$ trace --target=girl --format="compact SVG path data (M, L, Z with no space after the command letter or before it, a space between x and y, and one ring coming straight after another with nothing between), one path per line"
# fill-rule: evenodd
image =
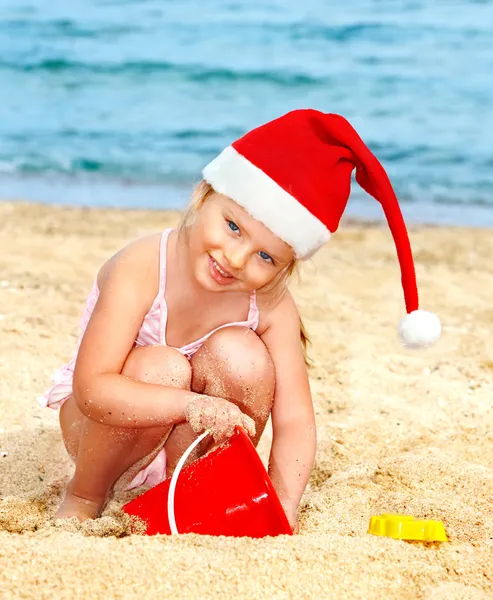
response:
M383 168L344 117L300 109L253 130L224 150L205 169L179 227L135 241L112 257L100 270L82 315L82 334L75 358L55 375L55 383L42 398L43 406L60 407L60 424L67 452L75 460L75 471L56 517L97 518L114 484L124 474L127 488L156 485L172 472L184 450L205 429L211 433L192 460L229 437L237 424L245 427L256 445L271 413L274 432L268 471L293 529L297 530L297 510L315 459L316 432L305 357L307 338L287 284L299 261L313 255L336 229L348 200L351 174L356 166L358 182L383 205L397 246L408 315L401 325L401 333L408 346L430 345L440 334L440 323L434 315L419 310L411 250L397 200Z

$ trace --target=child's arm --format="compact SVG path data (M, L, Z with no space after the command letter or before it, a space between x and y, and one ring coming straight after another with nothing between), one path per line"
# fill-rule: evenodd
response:
M261 336L272 357L276 373L276 384L272 415L273 439L269 465L269 473L292 526L296 526L296 517L298 506L308 481L314 463L316 448L316 431L314 413L307 370L304 360L300 339L300 323L297 308L289 292L270 315L267 328Z
M100 293L81 343L75 368L73 386L74 398L81 412L90 419L113 427L138 428L165 426L184 421L189 414L195 415L195 422L202 423L201 409L208 397L183 389L142 382L121 374L126 359L133 347L136 336L157 292L158 269L157 260L159 239L150 237L135 242L118 253L103 267L98 278ZM250 429L250 419L227 400L214 398L214 403L222 416L217 425L207 423L215 439L223 436L223 429L239 424ZM188 403L202 399L199 405Z
M121 427L149 427L162 426L185 420L185 406L191 395L190 391L141 382L120 374L127 357L133 346L137 333L157 291L158 267L156 258L159 246L157 238L145 238L126 247L105 264L98 278L100 293L81 343L75 368L73 386L74 397L81 412L91 419L107 425Z

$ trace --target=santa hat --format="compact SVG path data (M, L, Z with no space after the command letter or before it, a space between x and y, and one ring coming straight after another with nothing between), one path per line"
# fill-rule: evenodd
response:
M340 115L323 113L315 110L296 110L252 130L221 152L203 171L204 178L218 192L231 198L293 248L297 258L306 259L315 253L337 229L349 198L352 172L356 167L356 181L382 205L394 240L400 265L407 315L400 323L399 331L405 344L410 347L425 347L431 345L440 337L441 323L434 314L418 309L418 296L413 259L407 231L395 193L384 169L347 120Z

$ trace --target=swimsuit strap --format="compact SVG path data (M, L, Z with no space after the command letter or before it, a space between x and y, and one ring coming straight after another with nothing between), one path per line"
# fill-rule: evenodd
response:
M166 266L167 246L169 235L174 228L169 228L162 233L160 245L160 260L159 269L160 273L159 278L159 289L158 293L160 314L159 319L159 339L161 344L166 345L165 334L167 319L167 305L165 300L166 278L167 271Z
M166 266L167 244L169 235L174 228L171 228L164 230L161 236L160 246L159 277L159 297L164 298L165 291L166 287Z
M259 315L259 311L256 300L256 292L255 290L251 292L250 299L250 305L248 314L247 321L255 321L255 328L257 327L258 323Z

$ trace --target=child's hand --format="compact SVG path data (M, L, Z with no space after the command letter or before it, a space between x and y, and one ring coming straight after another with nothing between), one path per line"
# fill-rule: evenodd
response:
M199 434L206 430L211 433L216 443L220 443L228 439L234 432L236 425L244 427L252 438L255 434L255 423L250 417L246 415L234 404L224 399L205 395L198 395L188 402L185 412L186 419L195 433Z

